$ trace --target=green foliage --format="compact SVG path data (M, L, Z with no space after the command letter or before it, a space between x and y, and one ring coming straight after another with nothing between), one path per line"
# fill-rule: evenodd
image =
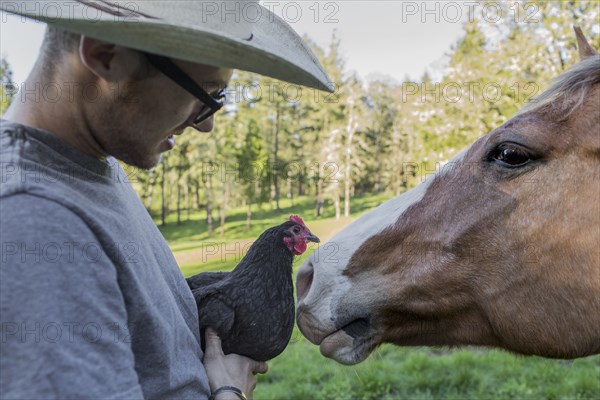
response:
M205 210L206 223L193 222L210 237L219 224L221 235L225 235L232 209L245 208L246 227L263 208L281 211L283 202L311 195L316 216L320 219L332 214L340 219L343 211L350 212L351 198L365 194L380 193L390 196L399 194L421 182L427 171L434 171L471 143L507 121L523 105L549 85L551 80L578 60L573 24L579 24L594 46L600 47L600 36L597 31L599 12L596 1L536 2L533 8L535 15L524 14L533 7L527 2L492 2L510 17L493 24L479 16L464 24L464 33L448 55L448 65L441 71L424 71L421 82L363 82L349 72L341 51L341 40L334 34L327 48L319 48L309 37L305 38L336 85L335 93L329 94L288 84L247 72L236 72L230 86L230 100L224 111L217 115L214 132L207 134L189 130L178 141L176 149L165 155L163 164L153 172L138 172L135 186L153 216L161 216L163 209L168 224L170 214L179 215L179 223L186 223L198 210Z
M267 193L265 189L268 185L268 175L264 173L264 167L268 159L267 153L263 146L260 128L254 119L250 119L248 123L243 145L238 150L237 157L241 179L241 184L243 188L243 193L250 209L253 203L257 201L261 203L267 199Z
M12 79L12 71L6 59L2 58L0 60L0 116L2 116L10 104L15 93L15 88L14 83Z

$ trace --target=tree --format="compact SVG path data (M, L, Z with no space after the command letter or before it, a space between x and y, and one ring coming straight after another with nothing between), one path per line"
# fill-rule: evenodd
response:
M305 100L308 104L314 101L314 140L313 144L314 152L312 166L314 173L313 177L316 195L316 216L321 215L325 197L329 197L334 205L336 218L340 218L340 182L346 169L344 167L346 158L343 151L349 147L344 145L344 132L354 134L355 122L348 126L348 115L347 98L348 94L346 85L347 79L345 75L345 63L340 53L340 41L334 33L327 52L316 48L315 54L321 55L322 64L332 80L335 90L334 94L317 93L311 98L312 93L307 92Z
M246 226L251 228L252 207L253 203L261 196L261 187L265 182L265 166L267 162L268 156L262 144L260 128L254 119L249 119L246 134L244 140L244 144L239 151L237 155L239 167L240 182L245 199L247 209Z
M352 173L354 146L354 137L359 126L359 113L361 97L361 89L357 77L353 76L348 82L347 111L347 122L345 131L344 162L344 216L349 218L350 212L350 202L352 183Z
M189 193L188 186L188 178L190 171L190 162L189 158L190 148L190 141L189 136L181 136L177 138L178 142L173 154L174 158L174 167L177 174L176 182L177 192L176 208L177 210L177 225L181 225L182 195L181 191L183 186L185 193Z
M362 191L373 191L377 193L383 192L392 183L399 170L398 165L402 154L393 133L398 133L395 128L395 120L398 110L396 88L388 84L377 81L369 83L364 108L367 112L364 118L364 134L359 138L356 158L362 162L362 168L356 168L355 179L360 181Z
M168 159L168 155L164 155L161 160L160 165L160 180L161 192L160 190L161 198L161 208L160 212L161 220L161 225L164 226L166 225L166 217L168 213L168 201L167 196L165 191L166 189L165 187L168 173L170 169Z

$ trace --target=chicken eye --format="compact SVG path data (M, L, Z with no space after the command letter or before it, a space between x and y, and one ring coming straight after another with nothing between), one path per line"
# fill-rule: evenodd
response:
M532 156L527 150L520 146L512 143L504 143L497 147L492 153L490 159L499 162L501 165L509 167L518 167L522 166L526 164L532 160Z
M302 229L298 226L295 226L293 230L295 234L299 234L301 230Z

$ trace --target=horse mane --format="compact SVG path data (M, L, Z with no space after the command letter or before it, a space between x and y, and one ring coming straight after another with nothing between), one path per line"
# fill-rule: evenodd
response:
M600 82L600 55L593 55L581 61L567 71L555 78L550 87L522 108L516 115L540 109L545 106L551 107L552 114L557 115L560 120L565 120L582 105L585 98L591 88Z

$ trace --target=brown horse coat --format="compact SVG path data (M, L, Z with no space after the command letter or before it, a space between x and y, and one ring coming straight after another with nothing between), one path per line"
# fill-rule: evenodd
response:
M388 342L400 345L479 345L501 347L518 353L560 358L580 357L600 352L600 111L600 58L577 31L583 61L558 78L554 85L539 97L538 102L476 142L447 165L442 172L407 193L384 204L356 221L311 256L298 273L298 324L305 337L321 347L322 354L348 364L363 361L378 344Z

